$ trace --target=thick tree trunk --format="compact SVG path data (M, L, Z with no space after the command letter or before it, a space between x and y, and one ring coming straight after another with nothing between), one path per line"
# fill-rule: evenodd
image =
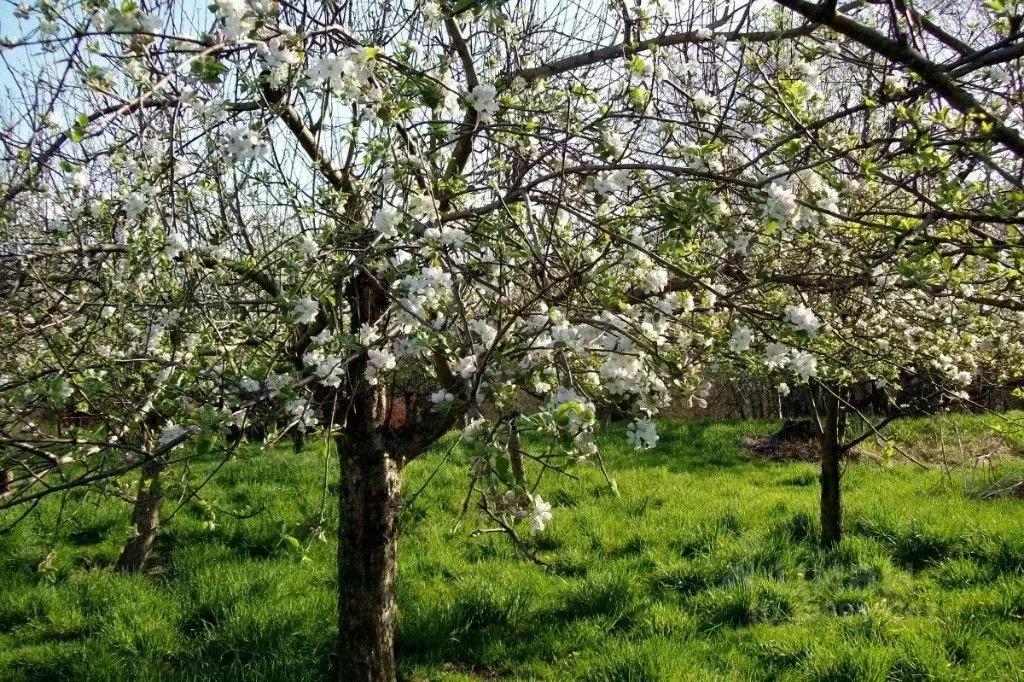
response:
M389 682L395 679L394 639L396 623L397 526L401 476L398 463L373 443L359 443L344 439L338 445L341 466L339 544L338 552L339 622L339 658L338 679L343 682Z
M133 509L132 520L136 535L124 546L114 569L119 572L137 572L143 569L151 551L160 525L160 514L163 498L160 476L163 467L162 458L150 458L141 468L138 490Z
M393 682L396 678L394 647L397 614L396 591L398 514L400 503L401 463L385 447L381 429L385 428L386 410L385 392L380 385L372 385L364 378L369 359L364 353L348 365L351 394L345 400L344 426L336 441L340 465L338 573L339 658L337 679L341 682ZM374 277L364 274L353 279L344 293L350 306L352 331L357 333L362 324L376 324L387 307L387 296Z
M835 546L842 538L840 473L842 420L840 400L836 395L826 392L825 399L824 415L820 440L821 458L821 472L820 476L821 490L820 509L821 531L821 545L827 548Z

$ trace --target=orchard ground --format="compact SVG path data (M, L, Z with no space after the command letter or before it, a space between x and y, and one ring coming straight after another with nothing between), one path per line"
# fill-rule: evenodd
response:
M596 468L575 469L576 480L548 475L540 493L554 505L554 519L542 534L522 537L548 568L536 566L499 533L470 534L480 521L472 513L455 533L468 483L459 447L446 463L451 437L409 468L404 488L410 496L437 470L431 485L402 513L398 663L404 680L550 679L613 680L1022 680L1024 670L1024 498L980 499L977 494L1005 474L1019 473L1024 414L1007 419L961 416L896 423L888 431L917 458L931 455L925 470L881 450L845 467L846 540L830 554L816 548L818 488L814 463L753 460L739 447L743 437L769 434L778 424L763 422L675 422L662 424L658 449L637 453L625 444L624 429L612 426L600 435L606 462L622 496L615 497ZM298 456L282 447L265 454L250 446L222 467L197 501L186 502L163 526L149 573L140 577L110 571L129 529L127 506L91 495L61 503L53 498L0 540L0 680L323 680L331 667L335 627L334 556L334 459L312 445ZM942 469L939 457L954 459L961 443L966 450L994 448L1001 457ZM188 475L197 483L215 467L198 462ZM55 542L51 533L62 513L65 520Z

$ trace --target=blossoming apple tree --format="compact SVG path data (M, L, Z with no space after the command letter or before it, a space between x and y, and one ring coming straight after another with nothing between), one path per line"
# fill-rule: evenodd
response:
M205 8L170 2L41 4L18 8L19 35L6 38L9 104L2 133L3 333L12 350L0 360L1 507L24 506L84 484L118 490L124 472L141 470L134 517L140 540L126 549L125 565L141 565L159 523L161 473L185 457L226 447L225 432L254 423L322 433L334 442L341 465L339 544L339 679L393 680L397 519L402 467L457 426L473 453L470 488L484 514L519 543L519 532L541 532L554 516L522 469L554 471L598 454L593 438L595 404L612 404L633 416L628 436L639 448L656 445L652 416L672 399L700 402L703 364L741 363L829 389L837 423L842 387L861 380L899 382L908 367L933 367L953 385L967 385L986 361L1019 367L1017 244L1021 144L1010 123L1017 35L996 9L978 35L962 35L906 8L896 20L870 5L832 8L785 0L787 12L744 6L613 3L609 21L595 7L520 3L302 3L220 0ZM544 450L526 453L523 431L543 435ZM889 22L887 36L867 23Z
M867 431L843 443L850 387L869 382L888 393L895 415L900 413L900 385L909 382L950 400L970 400L970 386L1015 379L1021 372L1019 242L1021 150L1017 142L1020 115L1015 76L1007 67L1017 58L1017 29L1008 26L1005 9L987 13L975 33L952 33L957 16L926 16L907 9L905 18L889 21L867 6L851 6L851 14L836 13L835 7L783 2L801 16L826 25L847 43L820 43L818 36L786 45L755 46L743 57L754 65L734 97L739 101L720 125L740 125L750 137L717 152L713 133L702 140L713 161L756 186L760 198L742 196L742 185L708 187L713 199L704 203L721 227L700 240L700 252L730 310L727 358L749 370L778 376L783 395L800 383L817 386L822 436L822 540L828 545L840 539L840 456L878 428L864 419ZM889 36L870 27L881 22Z

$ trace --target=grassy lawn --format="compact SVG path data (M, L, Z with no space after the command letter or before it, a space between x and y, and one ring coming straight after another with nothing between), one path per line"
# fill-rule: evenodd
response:
M849 465L844 474L847 539L833 554L815 548L817 485L814 464L752 461L738 448L742 436L770 433L774 423L666 423L658 449L636 454L616 427L602 435L603 450L622 497L613 496L598 470L578 468L579 480L547 478L540 493L554 505L554 518L546 532L526 540L551 567L546 571L517 554L506 537L495 534L470 535L476 516L453 536L468 482L464 462L442 466L429 489L404 511L400 552L400 667L406 680L546 679L551 680L1024 680L1024 500L978 501L963 491L1021 463L996 464L996 473L953 473L872 459ZM198 503L186 503L163 528L149 576L115 576L109 570L128 531L126 505L91 497L69 501L63 513L70 516L54 546L51 535L61 509L56 500L0 540L0 680L321 680L330 670L334 623L333 560L336 511L329 503L321 520L326 458L312 447L302 454L247 451L224 467ZM406 490L415 491L442 461L443 446L408 470ZM923 421L895 427L905 438L926 442L935 430Z

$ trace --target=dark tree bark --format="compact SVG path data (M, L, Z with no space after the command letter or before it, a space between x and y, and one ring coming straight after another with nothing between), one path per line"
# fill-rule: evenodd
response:
M821 541L822 546L829 548L838 544L842 536L842 513L840 480L841 476L840 465L842 453L842 420L840 399L838 395L825 390L824 413L821 423L820 445L821 453L821 471L820 475L821 493L820 503Z
M138 490L132 513L132 521L136 534L124 547L116 563L115 570L119 572L138 572L143 569L152 549L160 524L160 513L163 500L163 495L160 477L164 465L161 457L152 457L141 466Z
M13 471L10 469L4 468L0 470L0 499L6 496L10 493L13 483Z
M339 665L337 679L343 682L389 682L395 679L394 640L397 610L395 587L397 567L397 538L401 475L399 463L380 447L379 439L357 440L343 436L338 443L342 479L339 491L340 516L338 558Z
M337 679L341 682L393 682L396 678L394 647L397 611L396 595L398 512L400 503L401 461L388 451L382 435L387 410L383 389L364 379L369 357L364 353L348 366L351 395L340 398L344 411L343 428L336 441L340 465L338 573L339 658ZM387 295L373 277L363 274L353 279L345 292L350 311L353 332L363 324L375 324L387 308Z

